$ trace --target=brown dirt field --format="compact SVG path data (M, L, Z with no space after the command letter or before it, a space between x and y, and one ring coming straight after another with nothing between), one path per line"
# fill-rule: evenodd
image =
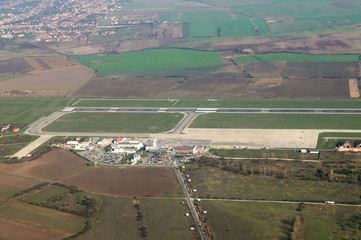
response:
M0 61L0 74L20 73L23 73L35 70L26 60L22 58L20 58L16 59L8 60L4 61Z
M90 68L82 66L78 66L80 67L66 69L41 71L19 78L0 82L0 89L3 91L11 90L26 91L30 91L32 96L67 96L74 90L87 81L93 76L94 72Z
M175 97L179 98L184 97L231 97L244 96L247 90L248 83L252 81L252 79L225 77L196 77L192 78L176 77L137 77L131 76L120 75L110 77L98 78L90 81L79 90L75 95L83 97L85 96L92 97L146 97Z
M349 92L348 79L330 78L284 78L281 84L275 88L267 89L262 94L259 90L260 97L288 97L292 98L313 97L338 98L350 98Z
M12 176L6 175L0 173L0 183L3 184L17 187L22 188L24 189L29 188L39 183L38 181L33 180L25 178Z
M23 239L30 240L40 240L59 239L63 239L58 237L57 237L49 233L43 232L39 230L33 229L32 228L20 225L6 221L0 220L0 239L5 240L25 240Z
M47 153L43 155L39 158L35 160L22 163L14 164L0 164L0 171L14 174L27 176L45 179L54 180L79 169L83 168L87 165L87 161L77 155L65 150L59 149Z
M84 170L76 172L60 180L64 184L74 185L84 190L104 194L123 196L163 196L168 193L181 195L181 191L175 175L172 169L163 167L122 167L124 168L116 167L90 167Z

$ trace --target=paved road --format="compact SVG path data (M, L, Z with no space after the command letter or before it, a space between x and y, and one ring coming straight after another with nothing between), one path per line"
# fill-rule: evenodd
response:
M54 136L48 135L41 135L40 137L13 155L12 157L16 157L20 159L20 158L25 157L31 153L34 150L38 147L40 146Z
M205 232L201 223L197 212L194 206L192 199L189 195L188 191L184 183L184 181L178 168L176 168L175 171L180 184L181 184L181 187L186 198L187 203L190 210L193 218L201 236L202 240L207 240L207 238L205 234Z
M361 109L323 109L301 108L270 108L266 109L260 108L126 108L120 108L98 107L77 107L75 108L69 108L68 111L71 112L182 112L205 113L210 113L214 112L221 113L270 113L293 114L361 114Z

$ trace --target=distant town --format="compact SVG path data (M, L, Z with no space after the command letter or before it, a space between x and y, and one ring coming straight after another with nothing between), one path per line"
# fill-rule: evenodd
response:
M114 30L107 28L103 29L97 24L101 19L105 23L115 27L121 24L130 24L151 23L153 20L142 21L138 19L132 19L125 15L121 17L104 17L109 13L121 11L122 7L117 0L101 0L87 1L83 0L77 1L59 1L55 0L39 1L34 1L18 0L16 1L2 1L2 6L0 6L0 34L1 38L9 39L16 38L23 38L32 39L37 42L66 42L76 40L86 40L90 36L107 36L116 34Z

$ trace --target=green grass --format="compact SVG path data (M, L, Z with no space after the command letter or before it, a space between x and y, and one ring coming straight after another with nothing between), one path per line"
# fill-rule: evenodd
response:
M297 178L280 178L256 175L250 175L248 176L218 169L210 167L195 167L189 166L185 173L191 176L192 181L190 185L192 189L197 189L196 196L202 197L215 198L253 199L278 200L301 201L309 201L322 202L329 200L339 202L347 202L360 203L361 190L357 184L353 184L338 182L332 182L312 180L301 180Z
M314 62L321 61L325 61L323 62L332 61L343 62L343 61L347 62L352 61L350 62L355 62L359 61L359 55L354 54L352 55L312 55L302 54L282 53L277 53L273 54L263 54L241 57L240 57L233 59L237 62L251 62L274 61L316 61Z
M42 117L49 115L54 112L64 107L69 99L67 98L42 98L38 97L30 98L20 98L22 97L14 98L8 98L2 97L0 100L0 118L2 123L6 123L21 124L27 125L32 123Z
M21 224L43 231L49 232L55 234L59 237L63 238L70 235L74 234L80 231L83 227L84 222L84 218L77 216L65 213L59 212L55 210L33 206L26 203L16 202L14 201L9 204L0 207L0 215L4 220L8 220L15 223Z
M15 153L27 145L31 142L37 139L40 136L26 135L7 135L0 137L0 157L2 156L6 156L11 155ZM0 160L1 162L1 157Z
M218 201L200 201L201 208L209 211L206 215L208 224L215 235L217 239L238 239L242 240L255 239L283 240L288 239L291 228L291 223L296 215L304 215L305 221L301 230L304 234L304 239L310 240L317 239L342 239L345 235L345 231L340 229L340 222L344 222L353 216L360 214L360 208L354 207L326 206L317 206L307 205L301 212L296 210L298 205L294 204L264 203L240 202L229 202L220 200ZM347 237L343 239L352 239Z
M135 52L126 52L121 54L111 55L95 55L73 56L74 59L98 71L103 72L112 71L110 72L132 70L156 69L179 68L193 66L208 65L223 64L223 61L219 60L220 54L216 52L208 52L192 50L178 49L152 49L150 50L146 50Z
M148 99L93 99L90 98L86 99L82 99L80 102L74 101L76 107L172 107L183 107L214 108L360 108L361 103L361 99L332 99L310 98L301 99L285 98L274 98L270 99L254 98L231 98L215 99L215 101L209 101L209 99L179 99L179 101L168 102L168 99L163 99L159 100L150 98Z
M334 149L339 142L342 141L347 140L347 138L359 138L357 139L361 140L361 133L351 133L353 132L345 133L340 133L327 132L323 133L320 133L318 138L317 147L319 149ZM327 140L323 138L326 137L333 137L337 139L329 139ZM339 137L339 139L336 138Z
M192 234L198 234L189 230L191 217L185 217L184 215L187 211L185 206L179 204L179 200L167 199L137 198L140 206L140 211L143 216L142 223L146 228L147 234L149 239L198 239ZM137 214L136 208L134 206L134 199L129 197L118 197L102 196L103 202L99 214L95 220L95 224L91 230L80 236L80 239L85 239L89 240L96 239L141 239L139 230L140 222L136 220Z
M43 190L32 195L25 200L28 202L32 202L37 203L44 202L50 198L53 197L60 195L64 193L68 192L68 189L64 187L56 185L51 185L44 190Z
M212 113L199 116L193 121L190 127L193 128L217 128L258 129L361 129L361 115L351 114L345 115L347 114L243 114Z
M4 199L8 197L17 192L21 191L23 189L13 186L11 186L0 183L0 199Z
M175 113L72 113L63 116L44 128L43 131L54 132L97 132L142 133L153 133L169 131L183 118L183 114Z

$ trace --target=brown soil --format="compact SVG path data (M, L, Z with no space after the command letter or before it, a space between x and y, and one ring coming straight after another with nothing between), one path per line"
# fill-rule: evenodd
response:
M1 174L0 175L0 183L3 184L18 187L24 189L29 188L39 183L39 182L29 179L25 178L12 176Z
M94 75L93 70L87 67L79 66L80 67L66 69L56 70L50 70L34 72L26 76L15 79L0 82L0 89L4 91L10 91L15 90L23 92L26 91L31 91L31 96L67 96L74 90L87 81Z
M33 229L32 228L13 223L6 221L0 220L0 239L5 240L25 240L23 239L32 240L36 240L63 239L42 231Z
M288 97L292 98L313 97L338 98L349 98L349 92L348 79L330 78L285 78L280 85L274 88L264 91L261 97Z
M0 171L4 172L8 172L14 174L46 179L53 180L64 176L65 175L82 168L86 166L87 161L77 155L65 150L54 150L43 155L39 158L35 160L27 162L15 164L0 164Z
M74 185L84 190L104 194L124 196L162 196L167 193L181 193L173 170L161 167L126 167L122 168L114 167L90 167L86 169L75 173L60 180L63 184Z
M10 60L0 61L0 74L19 73L23 73L35 70L26 60L22 58L17 58L19 59L14 59Z

